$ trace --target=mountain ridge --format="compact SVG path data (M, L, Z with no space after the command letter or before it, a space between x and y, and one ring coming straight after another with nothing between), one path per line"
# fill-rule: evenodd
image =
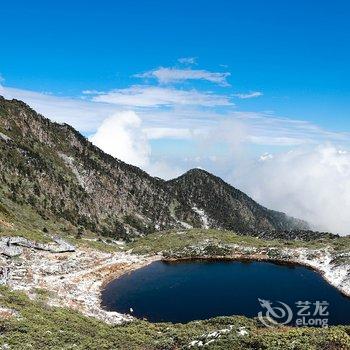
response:
M137 167L126 163L107 154L95 146L70 125L55 123L37 113L22 101L0 98L0 194L17 203L28 204L42 216L64 219L76 227L82 227L102 235L120 238L125 238L160 230L196 227L230 229L243 234L281 230L305 230L309 228L306 222L266 208L260 205L241 191L228 184L218 177L200 169L192 169L179 177L168 181L153 177Z
M180 187L179 195L187 202L194 202L208 213L212 213L215 206L221 214L218 221L214 224L214 228L222 228L229 229L234 226L238 232L244 231L248 228L252 231L256 230L257 225L262 230L292 230L296 227L305 229L309 229L308 224L302 220L290 217L283 213L269 209L259 204L246 194L240 190L227 183L219 177L205 170L198 168L194 168L175 179L168 181L171 186L175 184L174 189L176 192L176 187ZM256 226L256 216L263 218ZM210 188L210 193L202 193L209 190ZM233 213L236 215L229 215Z

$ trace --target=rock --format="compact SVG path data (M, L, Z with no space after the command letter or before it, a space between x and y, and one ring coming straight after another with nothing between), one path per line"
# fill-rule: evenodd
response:
M23 251L20 247L18 247L11 245L11 241L10 238L4 237L0 239L0 253L6 256L11 258L14 257L21 255Z
M58 237L54 237L53 239L55 243L45 244L37 242L32 241L22 237L4 237L0 239L0 253L8 257L13 257L21 255L23 253L23 249L21 247L52 252L52 253L75 252L75 247L62 239Z
M0 139L6 142L13 140L12 139L6 135L0 132Z
M55 237L54 240L58 245L58 247L56 248L51 248L51 252L59 253L62 252L73 252L75 251L75 247L62 239L59 237Z
M249 334L245 327L239 327L239 329L237 333L239 336L245 336Z
M0 306L0 319L8 319L14 317L18 317L19 315L18 311L6 307Z

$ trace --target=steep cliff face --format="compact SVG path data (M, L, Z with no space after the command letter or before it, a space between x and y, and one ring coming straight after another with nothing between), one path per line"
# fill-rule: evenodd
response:
M305 223L288 217L284 214L267 210L242 193L211 174L197 170L191 171L179 178L168 182L152 177L140 169L127 164L108 155L93 145L69 125L54 123L38 114L21 101L14 100L10 101L0 97L0 194L19 204L28 204L44 217L62 218L76 226L80 225L100 234L120 237L171 228L198 227L223 227L241 231L248 230L300 229L306 227Z

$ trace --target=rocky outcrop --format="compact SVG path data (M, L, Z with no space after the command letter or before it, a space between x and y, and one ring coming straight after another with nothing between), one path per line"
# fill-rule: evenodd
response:
M50 243L46 244L33 241L27 239L22 237L2 237L0 240L0 253L8 257L13 257L21 255L23 253L23 249L21 247L29 248L39 250L47 251L52 253L56 253L71 252L75 251L75 247L62 239L58 237L53 237L53 241L56 243Z

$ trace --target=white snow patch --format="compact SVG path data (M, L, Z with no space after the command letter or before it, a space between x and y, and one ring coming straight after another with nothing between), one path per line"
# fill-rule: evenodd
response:
M193 226L185 222L178 220L176 221L181 224L185 229L192 229L193 227Z
M209 224L209 219L207 215L203 209L200 209L195 206L193 206L192 209L193 210L200 216L203 226L203 228L208 229L210 227Z
M12 140L11 138L4 134L0 132L0 139L4 140L6 142Z
M87 316L92 316L111 324L118 324L134 319L129 315L107 311L101 308L100 299L100 293L104 282L109 279L111 273L117 275L146 265L161 258L159 256L153 257L134 255L128 252L107 253L93 250L88 248L78 249L74 252L60 253L60 254L25 248L21 257L16 260L3 259L0 263L2 270L6 269L10 271L3 283L13 289L23 291L30 295L35 296L35 288L41 288L50 291L49 305L60 307L70 307L78 310Z
M213 343L214 342L223 335L230 333L234 329L233 325L229 325L228 328L221 329L207 334L202 334L199 338L199 339L191 341L188 345L188 348L194 347L198 347L207 346ZM239 332L244 332L248 333L245 329L245 327L240 327L238 331Z
M295 250L294 253L297 252L297 258L295 259L298 263L309 266L319 271L328 282L335 287L342 291L345 295L350 295L350 264L343 263L339 264L334 263L335 253L329 249L317 250L313 250L301 248ZM340 257L348 255L344 253L336 257Z
M239 329L237 333L239 336L245 336L249 334L245 327L239 327Z
M88 190L88 187L86 183L85 182L84 178L79 172L77 168L74 164L74 158L65 154L61 153L58 153L59 155L64 161L72 171L76 177L80 186L84 188L86 190Z

